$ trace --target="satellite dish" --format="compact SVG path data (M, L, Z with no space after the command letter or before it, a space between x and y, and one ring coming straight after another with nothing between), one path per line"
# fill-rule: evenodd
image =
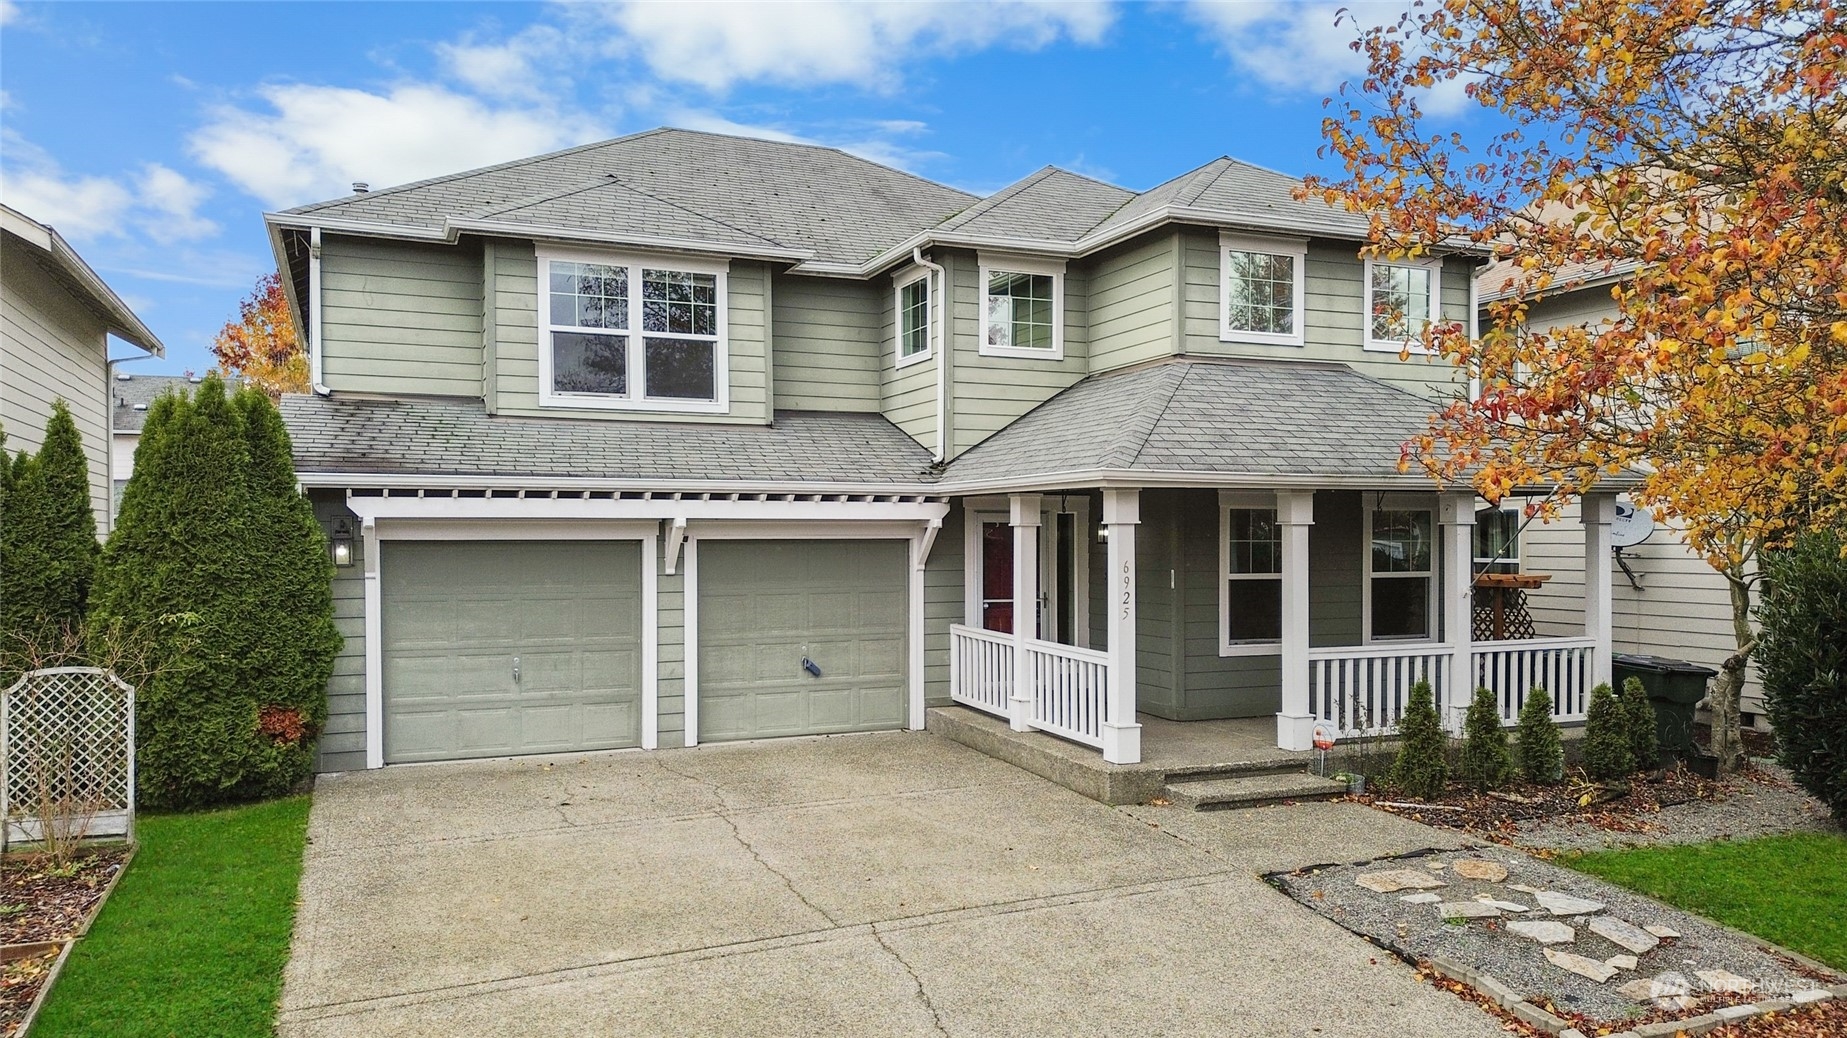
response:
M1618 549L1635 546L1645 541L1654 532L1655 524L1652 515L1646 510L1624 502L1618 502L1615 507L1616 515L1611 527L1611 545Z

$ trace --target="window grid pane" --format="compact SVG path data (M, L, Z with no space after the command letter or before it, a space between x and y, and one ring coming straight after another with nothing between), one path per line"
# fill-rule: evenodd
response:
M929 302L927 278L905 285L901 290L901 343L900 350L901 356L908 357L925 352L929 346L928 321Z
M1228 509L1228 551L1229 573L1233 575L1268 575L1282 573L1280 528L1276 520L1276 509Z
M549 266L550 322L557 326L624 330L628 328L628 268L602 264L552 261Z
M1372 570L1375 574L1427 574L1432 572L1432 513L1427 510L1382 510L1373 511L1371 538Z
M1053 276L993 271L988 278L986 345L1011 348L1052 350L1054 343Z
M1386 341L1406 341L1421 334L1431 318L1429 302L1431 271L1427 268L1375 263L1372 268L1372 339Z
M717 337L717 278L711 274L644 268L641 273L642 330L648 332Z
M1295 313L1294 300L1295 256L1237 250L1226 250L1226 268L1228 281L1227 322L1229 330L1288 335L1294 333Z

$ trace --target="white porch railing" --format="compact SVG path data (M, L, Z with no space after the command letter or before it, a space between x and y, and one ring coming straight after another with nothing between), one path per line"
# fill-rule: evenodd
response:
M951 697L953 701L1002 717L1008 717L1015 672L1013 640L1010 636L957 624L951 626Z
M1430 681L1440 717L1448 702L1448 664L1453 654L1452 646L1436 644L1314 648L1309 651L1311 713L1320 720L1332 723L1342 737L1393 732L1409 701L1411 689L1420 680Z
M1108 707L1109 657L1104 653L1031 638L1026 643L1026 666L1031 686L1029 727L1087 745L1101 747ZM1010 717L1015 679L1015 641L1011 636L960 625L951 625L951 698L956 702L1002 717Z
M1415 682L1429 679L1440 717L1453 718L1447 707L1465 709L1477 686L1493 691L1504 726L1514 726L1529 690L1543 686L1552 698L1553 719L1562 722L1582 721L1586 717L1597 639L1580 637L1531 639L1475 643L1471 647L1473 687L1451 694L1448 664L1455 652L1451 645L1427 644L1316 648L1309 651L1311 712L1316 719L1332 724L1342 737L1395 732Z
M1528 692L1536 686L1545 688L1551 698L1555 721L1582 721L1587 714L1597 640L1591 637L1549 638L1475 643L1472 669L1477 687L1489 688L1495 693L1504 725L1515 724Z

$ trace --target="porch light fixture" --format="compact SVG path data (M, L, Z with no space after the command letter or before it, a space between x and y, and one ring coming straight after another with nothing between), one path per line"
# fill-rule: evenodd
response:
M1108 524L1099 524L1096 535L1096 542L1099 544L1107 544L1109 539L1110 528Z
M353 551L353 541L350 522L347 518L341 517L334 520L332 531L329 542L329 548L332 561L335 566L343 568L350 567L354 564Z

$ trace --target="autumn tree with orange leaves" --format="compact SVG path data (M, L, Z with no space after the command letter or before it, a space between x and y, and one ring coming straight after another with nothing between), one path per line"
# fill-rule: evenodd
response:
M251 295L240 303L238 318L226 323L214 340L212 348L224 372L236 374L266 391L274 399L285 393L306 393L309 388L309 367L290 318L287 299L279 275L271 273L259 279Z
M1712 692L1713 750L1728 769L1740 760L1740 692L1756 641L1750 621L1757 557L1803 533L1847 520L1847 32L1839 0L1445 0L1415 7L1395 24L1361 29L1358 47L1369 60L1368 77L1331 100L1324 133L1347 173L1311 190L1374 214L1370 249L1389 257L1422 255L1460 237L1495 247L1507 272L1475 342L1456 324L1430 327L1424 344L1479 379L1480 393L1452 401L1405 450L1405 464L1444 480L1468 479L1492 501L1518 486L1556 486L1548 512L1621 471L1636 474L1635 499L1683 525L1689 541L1729 583L1736 646ZM1625 276L1610 290L1616 317L1601 323L1544 330L1524 321L1534 300L1613 273ZM1419 99L1460 88L1488 130L1474 137L1435 131Z

